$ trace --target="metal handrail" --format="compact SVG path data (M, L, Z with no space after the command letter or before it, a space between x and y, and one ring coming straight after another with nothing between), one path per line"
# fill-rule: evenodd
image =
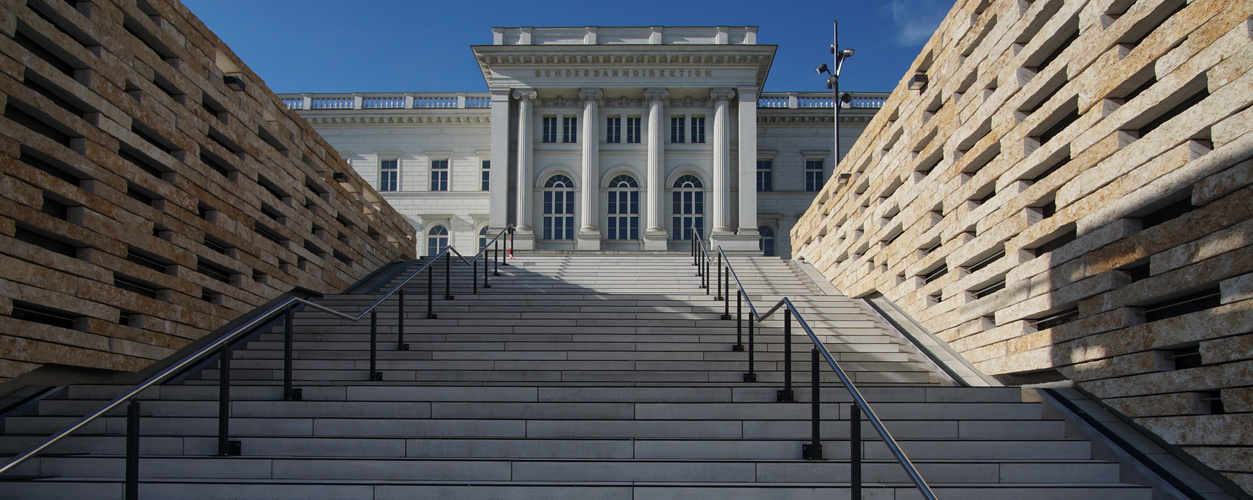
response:
M510 225L503 229L468 262L451 245L445 248L364 310L355 316L349 315L299 297L292 297L281 302L161 371L123 393L101 407L0 466L0 474L6 473L91 422L125 402L136 398L139 394L155 385L163 383L186 368L201 363L258 326L275 318L280 314L297 305L304 305L346 319L357 322L415 277L451 251L457 254L464 262L471 263L484 254L488 246L507 232L511 233L515 226Z
M782 308L786 308L794 316L805 331L818 352L827 362L850 393L856 406L862 411L919 490L929 500L938 499L929 486L903 451L852 381L813 331L789 298L784 297L764 314L758 313L742 283L735 272L729 258L719 244L717 250L728 271L728 281L734 278L739 293L748 304L752 316L748 320L760 323ZM698 232L694 232L694 246L700 248L705 257L707 263L712 261L705 249ZM784 369L791 370L790 364ZM730 297L724 297L728 302Z

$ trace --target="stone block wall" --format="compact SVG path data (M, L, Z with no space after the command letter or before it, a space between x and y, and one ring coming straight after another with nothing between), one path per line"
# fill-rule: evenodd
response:
M144 367L295 286L326 293L338 292L392 260L414 256L413 230L311 127L293 113L212 33L183 6L174 0L5 0L0 11L0 229L0 382L48 364L132 372Z
M850 296L883 293L984 371L1017 382L1071 380L1172 444L1178 445L1249 491L1253 489L1253 197L1253 5L1246 0L960 0L793 231L798 253Z

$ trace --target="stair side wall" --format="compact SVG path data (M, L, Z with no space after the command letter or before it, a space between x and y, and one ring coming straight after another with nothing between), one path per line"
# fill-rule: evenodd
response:
M302 119L292 113L234 53L181 4L174 0L4 1L0 13L0 194L0 383L47 364L135 372L295 286L325 293L340 291L391 260L414 257L412 228ZM51 314L51 321L31 321L31 311Z
M1253 177L1253 2L1231 0L1096 0L960 0L793 231L795 251L847 295L885 294L987 374L1007 376L1012 380L1067 378L1253 492L1253 371ZM1178 302L1193 293L1201 296L1191 307Z

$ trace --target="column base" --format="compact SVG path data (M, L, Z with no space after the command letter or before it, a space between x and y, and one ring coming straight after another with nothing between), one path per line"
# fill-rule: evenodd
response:
M643 243L643 249L647 251L663 251L668 250L668 235L664 229L650 229L645 231Z
M534 250L535 246L535 235L532 229L528 227L520 227L515 230L513 237L513 248L516 250Z
M601 247L601 234L597 229L580 229L576 237L576 249L582 251L598 251Z
M757 234L747 235L740 235L732 234L728 232L722 233L715 231L710 240L716 245L720 245L724 251L729 254L733 253L744 254L760 254L759 241L759 237Z

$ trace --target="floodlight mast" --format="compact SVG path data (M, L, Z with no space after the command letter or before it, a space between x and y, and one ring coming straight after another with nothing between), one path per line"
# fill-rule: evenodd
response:
M854 50L850 48L840 49L838 45L838 21L833 21L833 42L829 48L834 57L834 67L833 71L823 62L817 69L817 73L827 73L829 76L827 80L827 87L833 90L833 103L835 124L834 143L835 148L834 152L835 158L833 167L837 167L841 158L840 152L839 115L841 103L851 103L851 95L847 93L841 94L839 90L839 78L845 58L854 56Z

